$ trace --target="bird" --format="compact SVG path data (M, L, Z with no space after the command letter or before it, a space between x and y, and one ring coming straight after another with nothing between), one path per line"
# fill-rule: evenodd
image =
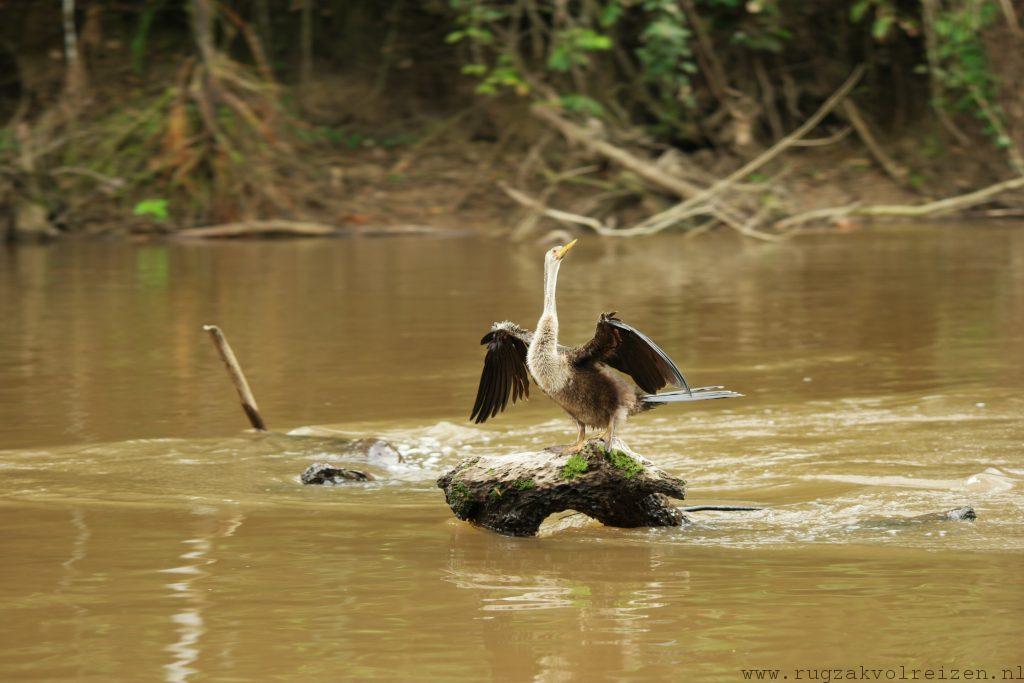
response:
M495 322L480 341L487 349L470 420L479 425L529 395L530 379L571 417L579 429L576 442L561 449L563 453L579 453L587 444L587 427L604 429L600 437L610 454L618 430L630 416L665 404L743 396L720 385L691 389L679 368L665 352L645 334L619 319L616 312L601 313L593 338L581 346L571 347L559 344L559 325L556 307L557 278L562 260L578 240L546 250L544 260L544 309L533 332L510 321ZM658 394L670 384L677 389Z

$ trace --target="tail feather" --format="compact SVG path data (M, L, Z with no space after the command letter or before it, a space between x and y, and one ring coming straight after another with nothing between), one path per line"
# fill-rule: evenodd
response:
M719 386L693 388L690 392L684 390L667 392L659 394L646 395L640 398L642 402L648 404L656 404L682 402L738 397L742 397L744 395Z

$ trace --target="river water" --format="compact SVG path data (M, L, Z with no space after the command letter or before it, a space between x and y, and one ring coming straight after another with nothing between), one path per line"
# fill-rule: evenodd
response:
M0 251L0 680L539 680L743 681L743 669L781 667L791 681L821 668L985 668L993 677L1024 663L1024 369L1024 232L1006 226L891 227L775 245L741 242L729 235L612 242L585 237L562 265L559 298L563 340L585 341L600 311L612 309L654 338L675 358L694 385L722 384L747 394L743 399L664 407L633 420L620 434L631 447L687 480L690 501L762 504L762 512L693 514L695 525L681 529L619 530L563 519L534 539L502 538L454 520L433 480L461 457L571 442L575 429L542 394L479 428L467 422L483 357L478 342L492 320L509 318L532 327L540 308L543 247L466 237L219 243L71 243ZM301 487L296 477L311 461L339 459L339 438L375 435L392 440L406 462L354 465L379 475L376 482L324 489ZM201 325L219 323L244 366L272 434L248 433L233 391ZM978 521L907 524L899 520L966 505L976 508Z

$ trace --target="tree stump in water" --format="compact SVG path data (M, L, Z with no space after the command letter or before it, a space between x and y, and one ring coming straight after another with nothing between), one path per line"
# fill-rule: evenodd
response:
M444 490L447 502L457 517L506 535L525 536L535 535L544 519L554 513L566 510L581 512L609 526L629 528L649 526L679 526L689 520L672 503L670 498L683 499L685 482L663 471L642 457L616 450L609 454L600 440L591 440L580 453L571 456L550 450L503 456L482 456L465 459L437 481L438 486Z

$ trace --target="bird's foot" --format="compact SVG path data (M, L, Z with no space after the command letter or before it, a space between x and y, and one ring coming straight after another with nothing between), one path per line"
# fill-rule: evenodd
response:
M564 446L561 450L561 454L569 455L576 454L583 450L586 445L587 445L587 441L583 440L570 445Z

